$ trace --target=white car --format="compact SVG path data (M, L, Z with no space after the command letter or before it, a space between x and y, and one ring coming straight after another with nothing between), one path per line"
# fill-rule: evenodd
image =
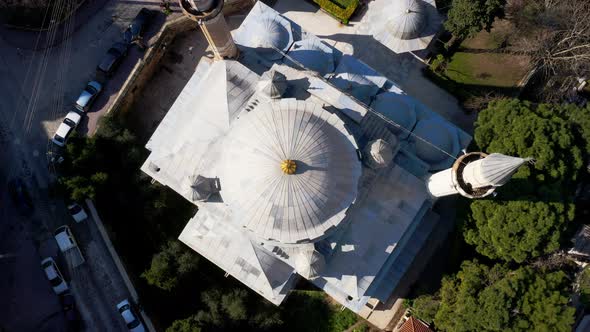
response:
M54 232L54 237L57 243L60 250L64 255L71 267L77 267L84 263L85 261L73 235L70 229L66 224L57 228Z
M117 304L117 309L123 318L130 332L145 332L145 328L137 316L132 310L130 302L126 299Z
M75 221L79 223L80 222L86 220L88 216L84 209L79 204L75 203L72 204L68 206L68 210L71 215Z
M49 257L44 259L41 263L41 265L55 293L59 295L69 290L69 288L67 284L59 270L53 258Z
M72 131L77 127L81 120L81 116L78 112L70 111L66 116L63 121L58 128L52 139L55 144L61 147L63 147Z
M102 90L102 86L99 82L95 81L90 81L81 93L77 100L76 99L75 107L82 112L86 112L90 107Z

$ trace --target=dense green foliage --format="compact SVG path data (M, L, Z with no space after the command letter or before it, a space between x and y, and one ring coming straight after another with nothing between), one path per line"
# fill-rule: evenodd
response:
M440 299L434 296L430 295L421 295L413 300L411 304L411 314L421 320L429 324L433 322L440 305Z
M196 317L197 316L191 316L187 318L174 321L172 325L166 329L166 332L201 332L201 327L200 329L199 323Z
M316 3L324 10L342 22L342 23L347 24L350 18L354 13L356 9L359 5L359 0L312 0Z
M530 103L516 100L500 100L490 104L488 108L481 112L476 123L475 141L481 151L502 153L509 155L534 158L534 163L522 166L509 183L498 190L499 196L493 199L470 201L468 214L464 224L464 234L466 242L475 246L478 252L491 258L519 262L551 252L558 248L563 233L575 216L573 197L576 181L586 155L583 122L578 122L572 119L573 114L582 119L583 114L588 114L588 110L555 105L534 105Z
M170 240L162 247L161 251L154 255L149 269L145 271L142 275L150 285L156 286L164 290L169 291L176 287L180 279L195 271L200 257L193 251L189 249L177 240Z
M295 291L290 294L288 299L284 306L285 321L289 323L285 325L286 331L314 331L337 332L344 331L356 322L358 318L354 313L347 309L342 311L340 309L340 305L327 303L326 295L322 292L316 291ZM297 319L297 317L305 317L305 319Z
M523 200L507 201L477 200L470 203L471 213L464 234L466 243L475 245L479 253L491 258L518 262L522 262L531 257L535 257L558 250L561 233L566 229L567 222L574 219L574 205L555 202L538 202Z
M567 306L568 300L568 280L563 272L556 272L546 273L525 267L512 271L502 266L498 265L491 267L470 261L465 261L456 276L444 279L441 290L441 304L435 318L435 323L438 329L445 331L570 331L574 320L574 309Z
M587 307L585 308L590 308L590 267L587 266L584 270L580 273L578 282L579 284L579 289L580 299L581 303L585 305Z
M462 38L473 36L483 29L490 31L495 18L503 16L504 10L505 0L453 0L451 9L448 12L448 18L444 25L447 30L457 37Z
M340 306L329 303L325 294L320 291L295 291L291 293L288 299L280 309L265 301L260 301L259 296L242 289L235 288L224 292L218 289L211 289L201 293L201 299L206 309L200 310L197 314L175 322L166 332L183 332L190 327L196 327L204 331L279 331L297 332L310 331L340 332L345 330L357 322L357 316L349 310L340 311Z

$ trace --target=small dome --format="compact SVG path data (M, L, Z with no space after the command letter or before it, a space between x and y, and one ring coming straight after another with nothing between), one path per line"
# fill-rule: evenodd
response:
M316 72L323 76L334 71L334 61L332 48L324 44L318 38L310 38L294 42L288 54L294 61L308 69Z
M365 163L371 168L376 169L384 168L390 165L392 161L393 157L393 150L391 144L390 144L382 139L378 139L368 143L365 149L364 158Z
M372 104L372 108L385 116L408 131L405 131L393 125L389 125L388 127L392 132L405 138L412 129L416 123L416 119L415 102L410 97L392 92L383 92L385 93L378 94Z
M191 175L193 176L188 176L185 185L190 196L192 201L205 201L213 194L219 192L219 188L217 184L217 179L211 178L207 178L200 175Z
M433 118L422 120L417 123L413 133L415 136L411 139L413 140L416 154L419 158L431 165L431 169L438 169L448 167L447 162L450 158L452 160L459 152L459 146L458 137L455 129L451 127L439 119Z
M283 58L281 52L286 52L292 43L293 41L291 30L290 23L278 16L264 15L261 19L256 21L248 33L251 41L248 45L264 53L267 58L273 60Z
M386 27L391 35L397 38L407 40L420 37L420 34L426 26L428 22L428 13L422 0L396 0L391 3L390 20L386 23Z
M285 76L281 73L273 69L271 69L262 75L258 85L259 89L263 94L272 99L280 98L287 89L287 81Z
M325 260L322 254L315 250L311 249L306 249L301 251L296 255L295 260L295 271L302 276L307 279L313 279L319 276L319 274L325 265Z

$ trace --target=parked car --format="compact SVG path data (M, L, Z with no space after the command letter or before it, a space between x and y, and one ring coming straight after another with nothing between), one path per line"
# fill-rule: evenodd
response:
M102 85L98 82L94 81L90 81L84 89L78 98L75 104L75 108L85 113L90 107L102 90Z
M81 323L80 315L76 307L75 299L72 294L68 293L62 295L61 300L63 311L67 322L68 332L72 332L79 331Z
M80 222L86 220L88 216L82 206L76 203L74 203L68 206L68 210L71 215L75 221L79 223Z
M142 8L136 16L128 27L124 32L123 37L124 41L129 44L136 40L141 38L147 26L150 22L153 16L154 16L154 12L146 8Z
M72 267L77 267L84 263L85 261L84 257L83 257L74 237L70 229L66 224L57 228L54 232L54 237L57 243L60 250L64 255Z
M108 77L112 76L112 75L116 69L125 57L128 51L128 45L130 44L117 42L110 48L102 59L97 67L97 71L104 74Z
M145 332L145 329L142 323L139 319L137 314L134 312L128 299L125 299L117 305L117 309L123 318L128 328L132 332Z
M69 288L66 282L58 268L55 262L52 257L47 257L40 263L43 269L45 274L49 281L55 293L59 295L69 290Z
M23 180L19 178L15 178L8 182L8 187L9 193L13 201L16 206L19 213L23 216L29 216L33 213L34 209L33 203L31 197L28 192L27 187Z
M53 143L61 147L65 145L67 140L69 136L81 121L81 115L74 111L70 111L66 116L63 121L58 128L52 139Z

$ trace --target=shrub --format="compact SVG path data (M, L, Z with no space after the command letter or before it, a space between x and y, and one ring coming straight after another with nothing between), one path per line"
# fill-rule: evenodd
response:
M352 0L348 1L348 4L344 6L331 0L312 0L316 3L324 10L333 16L344 24L348 23L351 16L352 16L359 4L359 0Z

